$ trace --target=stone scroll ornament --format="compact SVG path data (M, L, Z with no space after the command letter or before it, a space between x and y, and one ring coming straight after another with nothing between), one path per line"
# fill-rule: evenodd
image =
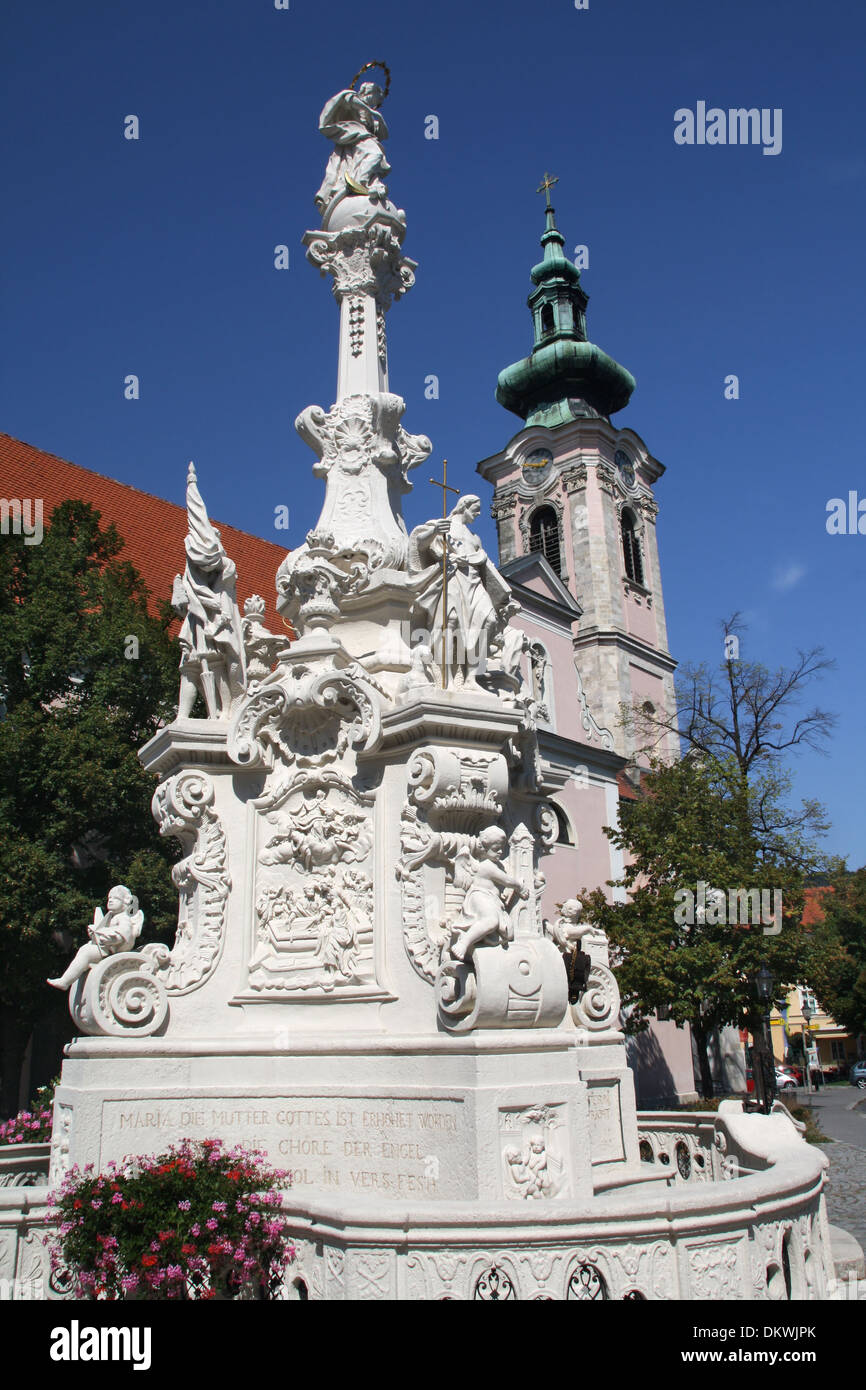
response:
M231 880L227 865L226 836L213 808L215 796L212 780L202 771L186 770L158 785L151 808L162 835L175 835L189 852L172 869L172 878L181 895L177 934L171 952L162 946L152 948L159 956L164 981L168 994L185 994L201 986L211 977L219 962L224 947L227 906Z
M327 664L323 670L276 670L258 684L240 703L229 730L228 749L230 757L242 767L317 767L322 764L339 762L350 749L372 749L380 735L380 695L365 671L354 662L341 669Z
M117 1036L148 1036L160 1030L168 1017L168 1001L162 971L161 946L146 946L140 951L133 950L142 928L144 916L134 895L124 885L116 885L109 893L105 913L97 906L92 924L87 929L88 941L81 946L65 972L47 982L59 990L70 990L69 1005L74 1022L87 1034Z

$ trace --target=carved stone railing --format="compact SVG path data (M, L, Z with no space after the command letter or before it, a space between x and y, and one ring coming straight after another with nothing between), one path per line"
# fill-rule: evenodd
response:
M716 1115L676 1111L638 1112L638 1132L640 1156L643 1162L655 1164L664 1175L673 1174L678 1182L695 1182L718 1180L735 1176L731 1165L725 1170L724 1157L717 1142Z
M766 1170L770 1165L765 1155L754 1152L732 1133L729 1118L742 1113L724 1108L719 1112L659 1111L639 1112L637 1116L640 1155L643 1162L657 1164L661 1173L674 1175L677 1182L723 1181ZM806 1127L794 1119L783 1104L777 1101L772 1113L783 1115L801 1136Z
M47 1184L48 1177L50 1143L41 1143L0 1145L0 1188L17 1187L34 1187Z

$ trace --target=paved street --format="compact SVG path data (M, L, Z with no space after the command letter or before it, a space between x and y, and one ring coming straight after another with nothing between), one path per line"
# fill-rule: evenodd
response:
M836 1142L820 1145L830 1160L830 1166L827 1199L829 1218L832 1224L840 1226L854 1236L866 1251L866 1093L848 1085L831 1087L816 1093L810 1098L819 1128ZM801 1091L798 1097L801 1103L809 1103L809 1098Z

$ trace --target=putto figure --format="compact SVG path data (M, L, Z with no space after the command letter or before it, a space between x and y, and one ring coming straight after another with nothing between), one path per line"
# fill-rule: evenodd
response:
M187 495L188 533L185 542L187 561L183 577L175 575L172 604L183 620L179 636L181 651L178 718L190 718L198 691L204 697L208 718L227 720L233 700L246 688L245 652L236 595L236 568L226 553L218 532L212 525L197 485L195 468L191 461L188 472Z
M105 913L98 906L95 910L93 923L87 927L89 941L81 946L65 972L59 977L46 981L57 989L68 990L74 982L107 956L132 949L140 934L145 916L138 906L138 900L127 887L118 884L109 891Z
M464 892L462 907L453 927L459 934L450 949L450 955L457 961L465 962L481 941L495 936L501 944L510 939L511 923L508 909L516 898L527 900L530 891L505 870L503 861L508 849L507 835L501 827L493 826L484 830L456 857L454 881Z

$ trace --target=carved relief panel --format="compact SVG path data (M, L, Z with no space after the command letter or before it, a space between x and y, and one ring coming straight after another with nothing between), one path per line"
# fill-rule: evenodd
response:
M511 1200L543 1200L566 1194L569 1183L569 1165L567 1147L566 1107L561 1104L500 1109L500 1138L503 1194Z
M333 769L299 776L284 789L277 803L267 801L258 808L257 845L254 892L255 941L249 964L248 989L258 997L356 994L375 985L373 950L373 792L359 792L345 775Z

